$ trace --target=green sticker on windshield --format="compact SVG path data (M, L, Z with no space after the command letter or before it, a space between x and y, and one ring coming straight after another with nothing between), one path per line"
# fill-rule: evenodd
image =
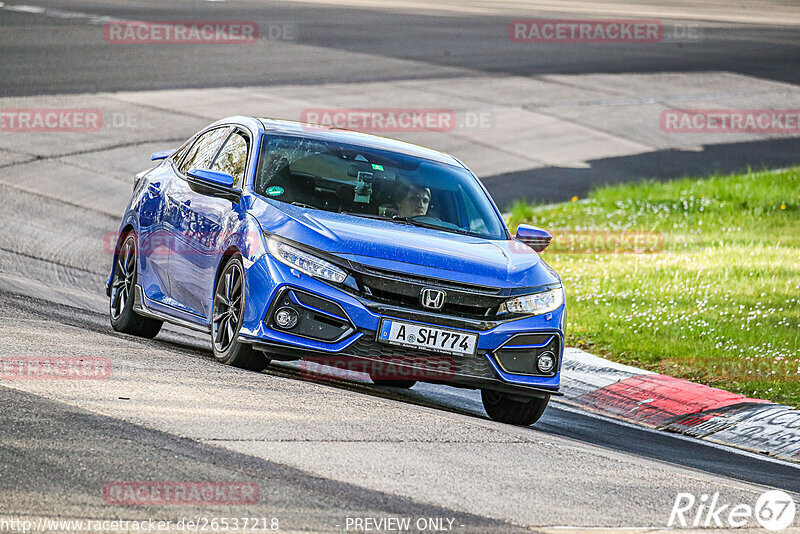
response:
M372 164L372 168L373 170L384 171L384 169L382 165L374 164Z
M279 186L272 186L266 189L266 194L269 196L279 196L283 194L285 189Z

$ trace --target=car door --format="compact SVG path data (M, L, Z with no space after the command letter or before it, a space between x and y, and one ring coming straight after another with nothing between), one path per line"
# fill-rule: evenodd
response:
M172 197L182 208L184 228L181 234L187 254L175 254L170 269L170 286L174 297L181 305L192 313L206 318L210 317L212 303L210 295L220 255L225 251L219 250L225 229L233 226L227 224L229 217L238 217L238 212L234 211L237 206L229 200L194 192L186 182L182 181ZM205 168L229 173L234 179L234 187L243 187L251 140L246 131L237 128L230 133L210 164L198 165L192 168Z
M205 132L199 136L177 169L176 176L166 194L166 200L168 216L166 225L171 235L168 271L170 304L175 307L199 317L203 317L202 295L206 293L201 274L204 267L213 253L215 241L214 237L218 230L208 226L208 220L204 218L194 209L205 196L190 189L185 177L187 172L193 169L209 169L216 155L232 130L232 126L221 126Z
M221 249L226 233L236 228L236 219L240 218L245 212L242 206L225 199L208 195L199 195L191 210L209 233L200 235L200 240L194 245L210 253L202 255L202 263L197 274L205 291L204 298L201 303L201 311L205 317L210 318L212 311L212 289L220 257L225 252ZM237 128L231 133L211 166L211 170L226 172L233 177L235 187L243 189L250 145L249 135L243 130Z
M176 179L175 166L181 159L191 145L191 139L166 161L149 172L145 176L138 213L139 217L138 237L139 241L139 265L138 282L149 300L165 303L169 300L169 287L168 266L171 249L170 214L166 192L171 188L172 182Z

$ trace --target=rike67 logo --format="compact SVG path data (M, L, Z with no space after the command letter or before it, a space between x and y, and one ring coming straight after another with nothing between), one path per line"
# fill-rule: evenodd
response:
M719 493L703 494L698 497L691 493L678 493L667 524L668 527L700 528L736 528L760 526L767 530L775 532L785 529L793 524L796 513L796 505L791 495L779 490L772 490L766 492L759 497L754 506L742 503L725 503Z

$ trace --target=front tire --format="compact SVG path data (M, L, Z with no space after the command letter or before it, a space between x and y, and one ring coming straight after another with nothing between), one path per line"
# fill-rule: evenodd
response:
M256 371L261 371L269 365L270 361L262 352L254 350L251 345L239 342L237 338L243 322L245 306L244 275L244 270L241 258L238 254L231 257L225 265L217 283L212 310L212 341L214 356L219 362L241 368Z
M131 231L124 236L117 251L112 278L109 302L109 309L110 321L113 329L119 332L146 338L156 337L164 322L136 314L133 309L134 299L134 291L137 280L138 268L136 242L136 236Z
M492 420L507 424L523 426L529 426L535 423L540 419L546 408L550 398L549 395L542 398L534 397L527 400L518 400L492 390L481 390L482 401L486 412Z

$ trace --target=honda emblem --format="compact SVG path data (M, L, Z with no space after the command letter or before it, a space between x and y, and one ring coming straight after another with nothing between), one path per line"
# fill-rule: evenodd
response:
M420 295L420 302L424 307L438 310L442 308L445 302L446 292L436 289L426 288L421 290Z

